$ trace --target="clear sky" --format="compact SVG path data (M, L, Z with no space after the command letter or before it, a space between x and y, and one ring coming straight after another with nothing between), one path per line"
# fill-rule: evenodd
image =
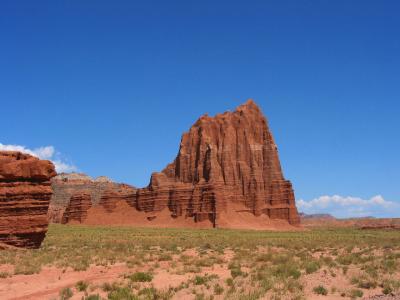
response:
M259 104L267 117L279 148L281 160L286 177L293 182L300 210L308 212L330 212L338 216L400 216L400 1L377 0L217 1L6 1L0 1L0 101L1 119L0 148L22 146L57 162L59 169L67 170L71 166L92 176L106 175L115 180L139 186L147 185L151 173L163 169L177 154L181 134L203 113L213 114L233 109L250 97Z

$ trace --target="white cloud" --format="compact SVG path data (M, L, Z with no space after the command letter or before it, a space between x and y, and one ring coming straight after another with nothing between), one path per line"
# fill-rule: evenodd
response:
M73 165L67 163L60 158L61 155L57 152L53 146L49 146L41 147L33 149L26 148L25 146L17 145L7 145L0 143L0 151L18 151L29 154L38 158L52 161L55 166L57 173L68 172L72 172L77 171L77 168Z
M369 199L361 199L363 198L349 196L345 197L338 195L329 196L325 195L308 201L301 199L295 202L300 211L310 214L319 213L328 213L340 218L369 216L382 217L395 217L400 215L400 203L386 200L381 195L377 195Z

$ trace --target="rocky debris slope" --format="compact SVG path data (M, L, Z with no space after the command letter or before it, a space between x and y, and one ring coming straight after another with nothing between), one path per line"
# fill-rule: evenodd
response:
M45 237L48 225L47 213L52 192L50 180L56 174L54 166L50 161L44 161L30 155L11 151L0 151L0 244L5 244L18 247L34 248L38 248Z

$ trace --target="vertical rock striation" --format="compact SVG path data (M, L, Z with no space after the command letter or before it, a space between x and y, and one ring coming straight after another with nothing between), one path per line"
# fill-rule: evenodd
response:
M103 197L107 199L107 194L113 193L115 195L122 195L135 193L136 189L128 185L124 184L114 183L109 178L102 176L94 179L84 174L72 173L68 174L62 173L51 179L52 188L54 192L52 196L48 213L49 221L53 223L62 223L62 219L65 211L67 210L73 196L81 194L89 194L92 205L96 205L100 203Z
M49 161L44 161L30 155L11 151L0 151L0 243L19 247L34 248L38 248L43 240L47 231L48 224L47 213L52 192L50 182L50 178L56 175L54 165Z
M63 224L76 222L77 223L82 223L86 220L87 214L88 209L92 206L91 197L89 193L85 192L78 192L72 195L68 205L66 209L63 214L61 222Z
M116 223L170 227L192 226L199 227L249 228L258 229L291 229L290 225L299 225L300 221L295 204L295 198L291 183L284 178L281 167L276 146L266 120L261 111L253 101L249 100L232 112L227 112L211 117L203 114L187 132L183 134L177 158L161 172L152 174L149 185L145 188L137 189L122 185L117 189L113 186L102 187L98 201L92 201L93 205L89 210L87 224L99 224ZM87 188L88 182L70 185L75 180L65 179L53 181L56 193L54 199L62 199L61 191L66 194L77 188ZM99 191L97 182L95 190ZM109 184L106 179L104 184Z
M182 136L179 152L174 162L170 164L160 173L153 174L148 187L137 191L136 206L139 211L154 212L160 211L168 207L172 217L178 217L193 218L194 223L209 220L215 228L230 220L221 217L235 206L256 216L266 215L271 219L279 219L284 220L293 225L299 225L299 218L295 204L294 194L291 183L284 178L278 156L277 146L274 141L266 120L259 108L253 101L249 100L232 112L227 112L211 117L204 115Z

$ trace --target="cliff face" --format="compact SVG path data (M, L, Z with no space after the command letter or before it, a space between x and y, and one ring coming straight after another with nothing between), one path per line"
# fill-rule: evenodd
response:
M173 217L193 218L194 222L209 220L214 227L224 224L225 220L221 217L231 209L232 203L236 207L243 207L242 211L246 211L256 216L266 215L271 219L279 219L288 221L291 225L299 225L299 218L295 204L295 199L291 183L284 179L279 161L277 147L274 141L266 120L259 108L253 101L250 100L233 111L211 117L204 115L182 136L179 152L174 162L169 165L160 173L153 173L149 187L137 191L136 205L139 210L148 212L160 211L168 207Z
M77 223L81 223L86 220L87 214L88 209L92 206L91 197L89 193L85 192L78 192L71 196L70 201L62 216L61 223L64 224L76 222Z
M13 246L31 248L38 248L43 240L47 231L48 224L47 213L52 192L50 184L50 178L56 175L54 165L49 161L44 161L29 155L18 152L6 151L0 151L0 244L7 244Z
M87 224L129 224L141 226L249 228L256 229L290 229L292 225L299 225L299 218L295 204L295 199L291 183L283 177L276 146L265 118L256 104L250 100L233 111L211 117L204 114L182 137L178 154L174 162L168 165L162 172L153 174L147 188L137 189L122 185L117 189L113 186L105 186L99 189L99 184L109 184L106 179L96 183L77 181L75 185L73 179L54 179L53 186L55 191L54 200L61 202L66 206L73 191L95 185L96 200L92 197L92 206L88 211L87 216L83 222Z
M64 214L68 215L67 209L76 210L76 203L73 203L78 199L72 199L73 196L79 197L83 194L87 194L90 200L91 205L84 205L84 209L88 209L92 204L95 205L99 204L103 196L107 197L107 194L111 191L118 195L120 194L124 194L128 191L134 192L137 190L127 185L115 183L106 177L102 176L98 178L94 179L84 174L71 173L69 174L60 174L51 179L51 185L54 192L52 196L48 213L49 221L53 223L62 223ZM80 220L81 223L87 218L85 213ZM64 222L69 222L67 218Z

